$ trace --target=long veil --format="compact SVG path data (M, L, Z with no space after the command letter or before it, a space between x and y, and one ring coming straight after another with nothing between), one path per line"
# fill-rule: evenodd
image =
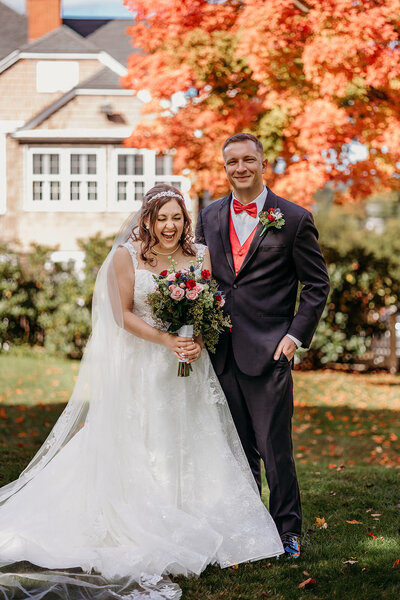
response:
M82 359L79 372L70 400L45 442L18 479L0 489L0 514L4 505L48 466L65 446L86 427L86 451L91 471L96 474L98 487L105 495L110 488L119 490L118 470L111 467L119 461L119 445L118 434L125 426L125 408L121 403L124 396L120 389L127 374L122 372L129 333L124 331L120 298L113 263L113 259L116 249L127 240L138 222L138 212L127 219L116 237L112 248L98 273L95 285L92 309L92 332ZM26 597L39 600L47 595L51 597L105 600L110 598L123 599L145 598L158 599L178 599L181 594L180 588L167 578L144 573L139 580L124 576L116 580L101 575L79 572L79 569L58 571L27 567L21 570L21 564L11 564L2 560L0 547L0 591L6 599ZM95 511L96 499L87 489L87 502L92 502Z

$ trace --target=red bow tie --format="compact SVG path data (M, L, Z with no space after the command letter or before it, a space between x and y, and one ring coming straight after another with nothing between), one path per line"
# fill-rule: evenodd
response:
M233 201L233 207L235 214L238 214L244 211L252 217L255 218L257 217L257 205L254 201L250 204L243 204L234 198Z

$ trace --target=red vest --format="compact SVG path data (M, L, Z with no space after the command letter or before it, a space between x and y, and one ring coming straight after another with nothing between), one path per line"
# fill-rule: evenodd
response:
M249 249L255 233L257 225L242 246L241 245L235 230L231 214L230 213L229 222L229 233L232 252L234 267L235 271L235 275L237 275L243 263Z

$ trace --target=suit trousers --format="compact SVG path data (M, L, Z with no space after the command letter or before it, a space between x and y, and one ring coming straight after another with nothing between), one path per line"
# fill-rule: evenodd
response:
M263 460L270 492L269 510L281 536L287 533L300 535L302 518L300 496L293 456L291 425L293 410L293 383L290 363L282 352L280 359L266 373L259 376L248 376L240 371L235 360L232 347L229 348L224 371L218 376L229 405L232 416L256 482L261 494L261 469L260 458Z

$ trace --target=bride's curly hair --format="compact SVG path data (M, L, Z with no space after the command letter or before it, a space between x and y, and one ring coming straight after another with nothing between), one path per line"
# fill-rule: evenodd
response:
M191 227L191 220L185 205L184 199L180 191L176 188L167 184L159 183L150 189L144 196L141 212L138 224L131 236L133 240L141 242L141 252L140 257L142 261L154 265L156 261L151 255L151 250L159 241L154 232L154 227L160 208L172 199L176 199L182 211L184 219L184 225L182 235L179 242L184 255L191 256L195 256L196 252L193 241L193 235Z

